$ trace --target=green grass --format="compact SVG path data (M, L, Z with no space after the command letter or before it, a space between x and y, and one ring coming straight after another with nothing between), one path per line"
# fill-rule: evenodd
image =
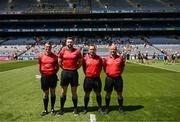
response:
M0 61L0 72L14 69L19 68L30 66L37 64L37 61L33 60L27 61L16 61L12 60L14 61Z
M127 63L123 74L124 82L124 106L125 111L124 114L120 114L117 110L117 101L116 94L117 93L113 92L111 100L111 112L107 115L102 115L97 112L96 103L96 98L94 93L91 93L90 103L89 101L90 111L85 115L81 115L77 117L72 114L72 103L71 99L70 88L68 90L67 100L66 101L65 108L66 113L62 116L53 116L49 115L42 117L38 114L43 110L42 97L43 95L40 89L40 83L39 79L36 79L35 75L39 74L38 69L38 65L35 65L23 67L18 63L14 62L17 66L12 70L0 71L0 121L89 121L89 114L95 114L97 121L180 121L180 83L180 73L169 70L165 65L164 69L157 68L152 65L148 66L130 63ZM79 78L80 86L78 87L79 109L80 111L83 106L83 98L84 94L83 89L83 83L84 75L81 68L79 71ZM55 108L59 111L59 102L60 88L59 81L56 92L57 98ZM103 88L104 84L105 75L103 71L101 75L102 83ZM180 69L180 64L174 64L174 69ZM104 96L106 92L102 91L103 105L105 105ZM12 66L12 63L5 63L4 65L8 66L8 67ZM26 61L22 63L28 64ZM60 72L58 72L58 76L60 76Z
M157 68L163 69L167 70L165 69L177 72L180 72L180 60L177 60L176 63L173 63L169 62L166 64L165 65L163 61L157 61L154 63L151 62L153 61L148 61L148 63L141 64L142 65L144 65ZM133 60L129 60L131 61L127 61L133 63L139 64L141 63L137 63L137 61Z

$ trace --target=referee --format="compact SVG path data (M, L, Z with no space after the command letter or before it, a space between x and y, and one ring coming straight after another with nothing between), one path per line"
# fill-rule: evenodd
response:
M82 56L80 50L77 49L73 47L73 39L70 37L69 36L66 40L66 47L63 48L59 53L58 57L59 65L62 69L61 76L61 84L60 82L61 88L60 105L60 109L58 113L56 114L61 115L65 114L64 113L64 105L66 100L66 96L67 90L69 84L71 85L72 99L74 105L74 109L73 111L74 115L78 115L77 105L78 101L77 92L77 87L79 83L78 82L78 75L77 68L78 70L81 66L82 62Z
M39 63L39 70L41 74L41 89L43 90L44 94L43 102L44 104L44 110L41 114L41 116L48 114L48 108L49 94L49 90L50 88L51 98L51 113L53 114L55 113L54 108L55 101L56 97L55 94L55 90L57 83L57 76L56 74L59 68L58 63L58 57L54 54L51 51L52 46L51 43L47 42L45 45L45 49L44 53L43 53L38 57Z
M83 59L83 70L85 74L84 85L85 96L84 97L84 108L83 112L85 115L88 111L88 107L89 97L92 90L92 89L94 90L96 94L96 98L98 105L99 109L97 110L102 114L103 112L101 106L102 101L101 94L101 90L102 84L101 82L100 75L102 68L102 64L103 62L101 57L97 55L96 54L96 49L95 45L90 45L89 48L88 53Z
M123 90L123 80L121 76L122 72L123 74L124 67L125 65L124 60L122 56L117 55L117 46L114 44L113 43L110 47L110 55L104 58L104 62L103 64L104 70L107 76L106 75L105 84L104 91L105 89L106 93L105 99L106 105L105 113L107 114L109 111L109 107L111 95L113 88L116 90L118 98L117 101L118 99L119 108L119 112L123 112L123 98L122 94Z

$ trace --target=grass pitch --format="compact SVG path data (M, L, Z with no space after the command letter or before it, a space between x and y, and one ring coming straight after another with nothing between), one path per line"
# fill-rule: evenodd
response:
M122 114L117 111L117 101L116 92L113 92L111 99L111 112L107 115L102 115L97 112L97 106L95 94L92 91L89 104L90 110L86 115L81 114L78 116L74 116L72 112L73 108L71 99L70 88L68 90L67 98L65 106L65 113L62 117L49 115L42 117L41 118L40 113L43 109L42 98L43 95L40 89L40 81L34 76L39 74L38 70L38 66L35 61L26 61L18 62L0 62L0 121L90 121L89 116L95 113L97 121L180 121L180 73L179 71L180 67L179 63L169 66L174 70L169 70L169 67L162 63L147 65L149 66L130 63L126 63L125 70L123 74L124 84L124 108L125 112ZM83 100L84 93L83 90L83 83L84 75L81 68L79 71L79 81L80 85L78 89L78 100L79 111L81 111L84 105ZM55 109L59 110L60 83L58 82L56 93L56 100ZM102 72L101 76L102 82L102 86L104 87L105 72ZM104 97L105 93L102 89L103 107L105 104ZM60 76L60 70L57 75Z

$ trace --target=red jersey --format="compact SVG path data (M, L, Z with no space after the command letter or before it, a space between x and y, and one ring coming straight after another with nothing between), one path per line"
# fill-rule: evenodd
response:
M112 77L116 77L121 76L122 73L125 65L124 60L122 56L116 55L115 59L114 57L113 59L112 55L110 55L106 57L105 56L103 66L107 75L108 76Z
M77 70L79 68L78 61L78 60L82 58L81 52L78 50L74 48L72 50L66 49L68 48L63 48L60 52L58 57L62 59L62 65L63 69L70 70Z
M99 77L102 69L102 62L103 62L101 57L97 55L96 55L92 58L91 56L87 54L83 59L83 67L86 77Z
M51 75L56 74L57 70L58 58L55 54L52 53L48 55L44 54L43 54L38 57L39 63L39 67L40 65L39 69L40 73L46 75Z

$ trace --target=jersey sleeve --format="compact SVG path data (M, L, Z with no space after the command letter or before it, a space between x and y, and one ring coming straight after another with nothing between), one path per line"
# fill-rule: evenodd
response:
M106 70L107 63L107 59L105 58L102 59L103 63L103 69Z
M125 65L125 60L122 56L122 67L126 66Z
M82 58L82 55L80 50L78 50L78 56L76 57L81 58Z
M103 61L101 57L99 56L98 55L99 61L99 67L101 71L103 66Z
M86 64L86 57L87 56L83 57L82 62L83 68Z
M59 62L58 61L58 56L56 55L54 55L55 59L55 61Z
M41 61L41 56L38 56L39 69L40 74L41 72L41 64L42 66Z
M120 67L121 65L122 73L124 70L125 64L125 60L122 56L121 59L122 61Z
M59 52L58 57L59 58L63 58L63 57L65 50L64 48Z
M82 60L82 65L84 73L86 72L86 55Z
M38 62L40 65L41 61L41 56L38 56Z
M101 66L103 66L103 60L100 56L99 58Z

